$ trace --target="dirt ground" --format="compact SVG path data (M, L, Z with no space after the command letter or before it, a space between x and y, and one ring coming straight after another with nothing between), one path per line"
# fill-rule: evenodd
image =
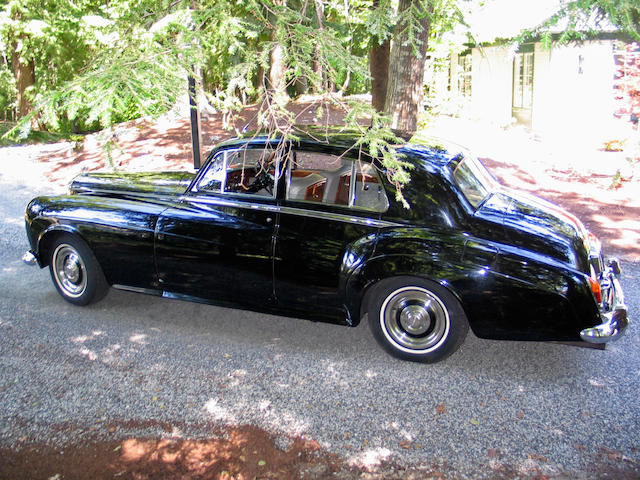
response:
M101 440L56 446L29 443L18 449L0 448L0 480L161 480L300 480L304 479L325 480L455 480L459 478L446 464L414 468L388 463L371 467L351 465L335 455L326 453L316 442L300 437L290 439L284 446L268 433L254 426L212 428L211 437L206 439L189 439L172 437L167 430L166 438L124 438L117 440ZM640 466L632 462L618 452L602 448L587 471L576 474L568 472L551 476L535 471L525 474L518 468L502 463L496 468L489 468L478 477L490 480L566 480L588 479L609 480L640 480ZM490 451L489 455L499 459L500 451Z
M291 438L284 447L268 433L251 426L212 429L211 438L199 440L171 437L150 439L125 437L107 441L98 439L80 444L55 446L25 442L20 449L0 448L0 479L185 479L251 480L264 479L340 478L401 479L452 479L445 467L435 466L428 471L409 470L393 465L382 465L374 473L361 466L354 466L323 451L317 443L303 438ZM583 172L576 168L549 163L530 165L514 156L511 161L485 156L484 162L504 184L531 191L558 203L573 212L617 254L632 260L640 259L640 166L637 175L633 168L614 179L611 173ZM88 135L82 143L63 143L49 155L39 159L51 184L61 188L74 176L81 172L115 168L128 171L192 169L190 125L185 110L152 121L141 119L102 133ZM203 160L213 145L234 135L223 128L223 117L216 112L202 117ZM300 124L337 124L343 119L343 112L327 108L319 119L313 103L299 103L292 107ZM615 466L621 463L615 452L603 452L611 458L611 465L600 465L592 478L632 479L638 476L620 471ZM238 129L252 122L256 109L247 109L237 123ZM524 478L518 472L495 471L493 479ZM126 428L114 425L112 430L126 432ZM525 478L545 480L544 474Z

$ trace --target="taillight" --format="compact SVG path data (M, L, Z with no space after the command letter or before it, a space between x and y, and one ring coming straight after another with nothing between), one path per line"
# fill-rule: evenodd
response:
M596 299L597 303L601 303L602 301L602 294L600 285L597 280L593 279L592 277L588 277L589 282L593 293Z

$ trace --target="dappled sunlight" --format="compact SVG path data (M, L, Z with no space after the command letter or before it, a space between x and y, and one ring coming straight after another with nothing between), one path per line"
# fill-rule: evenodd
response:
M75 343L84 343L88 341L94 340L97 337L105 335L105 332L101 331L93 331L91 335L81 335L71 338L71 341Z
M147 335L145 334L134 334L129 337L129 341L136 344L141 345L146 345L148 344L147 339L146 341Z
M349 463L354 466L364 468L368 470L371 470L379 466L390 458L392 454L391 450L381 447L377 448L367 449L360 453L350 459Z
M329 374L331 379L338 385L343 388L349 388L350 384L345 378L342 367L340 367L338 363L334 362L326 362L325 360L326 365L326 369Z
M155 439L131 438L123 440L115 448L100 445L103 452L107 452L109 478L116 478L126 473L125 478L208 478L222 480L247 480L279 478L285 479L306 478L306 468L317 464L327 465L330 460L320 449L316 442L299 437L295 438L285 438L280 442L267 432L254 426L239 426L213 432L205 439L190 439L178 437ZM332 476L332 470L328 467L323 469L327 473L321 477ZM320 473L316 467L313 472ZM313 478L319 478L316 473Z
M228 373L227 376L228 381L227 383L227 387L236 387L240 385L242 379L247 375L247 371L243 369L237 369Z
M92 333L77 335L69 339L73 344L80 346L76 351L83 357L91 361L98 361L103 364L113 366L124 365L126 354L132 354L136 352L136 348L131 346L127 347L118 342L112 343L105 345L96 345L96 343L105 343L108 337L107 332L100 330L93 330ZM135 334L130 337L130 343L137 345L146 345L146 335L142 334Z
M23 217L14 217L12 218L5 218L3 219L3 223L11 225L15 225L20 227L24 227L25 221Z
M93 351L85 347L83 347L79 349L79 353L87 358L92 361L94 361L98 359L97 354Z
M392 431L402 438L404 442L413 442L415 439L415 434L409 432L406 428L402 427L399 423L395 422L389 422L389 426Z
M246 400L233 402L231 406L224 405L224 397L218 398L211 398L204 403L202 410L209 416L209 420L226 424L234 424L241 423L257 416L262 419L261 424L276 431L285 432L290 435L300 435L309 430L312 425L295 410L301 406L294 402L290 408L278 408L269 398L256 399L250 385L243 388L247 391ZM230 388L225 385L225 389Z
M235 423L237 420L235 416L226 408L220 405L217 399L209 399L205 404L203 408L212 418L214 420L226 422L231 423Z

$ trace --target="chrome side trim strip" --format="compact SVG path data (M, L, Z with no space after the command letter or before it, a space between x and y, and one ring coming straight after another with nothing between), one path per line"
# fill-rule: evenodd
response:
M252 210L256 210L265 211L273 213L278 213L280 210L279 206L273 205L239 201L232 198L225 199L216 197L207 197L201 196L197 197L185 196L179 199L194 204L203 204L224 207L242 208Z
M284 207L280 207L280 212L305 217L316 218L343 222L380 228L389 227L397 227L403 225L396 223L372 218L352 216L352 215L303 209L283 206Z
M403 226L402 224L371 218L354 216L354 215L303 209L293 207L272 205L238 201L233 199L227 199L208 197L185 197L181 198L186 202L194 204L201 204L224 207L242 208L244 209L264 211L272 213L279 213L319 219L330 220L378 228Z
M162 296L163 291L154 289L137 287L130 286L118 284L111 285L115 289L132 292L139 293L154 295L158 296Z

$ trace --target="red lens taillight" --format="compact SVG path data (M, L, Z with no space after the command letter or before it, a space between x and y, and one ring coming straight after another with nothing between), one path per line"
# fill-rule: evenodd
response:
M597 303L601 303L602 301L602 294L600 285L597 280L593 279L592 277L588 277L589 282L593 293L596 299Z

